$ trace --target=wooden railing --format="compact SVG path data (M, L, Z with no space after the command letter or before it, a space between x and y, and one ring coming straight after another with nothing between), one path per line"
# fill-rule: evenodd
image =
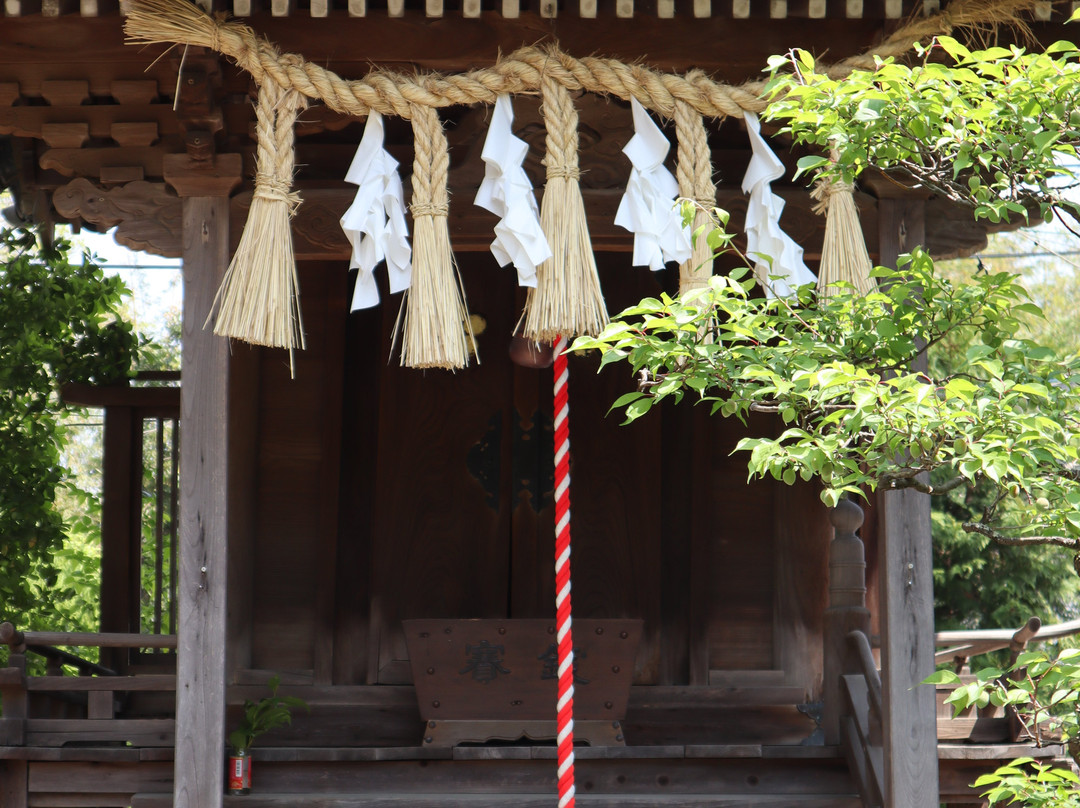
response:
M936 632L935 643L939 650L935 654L935 661L938 665L952 661L958 674L962 671L971 657L1009 648L1014 659L1036 635L1039 641L1047 641L1080 634L1080 619L1043 627L1040 618L1032 617L1019 629L959 630Z
M868 808L879 808L883 805L884 761L882 726L883 709L881 680L867 635L859 630L848 633L847 640L858 662L859 672L846 673L841 677L844 700L841 716L841 744L864 805Z
M168 746L173 743L174 723L171 714L176 681L174 674L116 675L114 671L56 646L131 649L176 649L176 635L64 632L23 632L6 622L0 624L0 643L9 646L7 666L0 669L0 746L62 746L66 744L127 743L136 746ZM27 654L38 655L46 660L47 676L27 675ZM140 703L136 695L168 694L163 696ZM76 676L62 675L65 667L74 668Z

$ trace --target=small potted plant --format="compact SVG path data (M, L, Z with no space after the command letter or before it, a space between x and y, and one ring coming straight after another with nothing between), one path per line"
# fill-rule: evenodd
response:
M280 677L274 674L269 681L270 695L257 701L245 700L243 716L238 727L228 734L228 742L232 750L229 761L228 793L235 795L249 794L251 786L251 765L250 748L258 737L271 730L291 723L291 708L309 709L307 703L300 698L277 695Z

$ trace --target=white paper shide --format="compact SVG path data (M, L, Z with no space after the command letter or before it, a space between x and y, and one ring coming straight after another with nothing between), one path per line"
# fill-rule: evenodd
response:
M785 204L784 200L772 193L771 182L783 176L785 168L760 134L760 126L757 116L751 112L745 112L745 120L752 147L752 157L742 183L742 190L750 196L746 217L747 254L755 263L755 275L765 284L767 294L785 297L793 293L795 287L816 281L816 277L803 262L803 249L781 229L779 222ZM772 258L771 267L765 257Z
M379 112L370 111L361 141L345 179L359 186L355 199L339 222L352 246L350 269L359 269L350 310L374 307L379 303L379 294L373 271L380 262L386 260L390 291L395 294L408 288L411 281L411 248L408 235L402 184L398 170L398 163L384 148L384 122Z
M513 114L510 97L504 94L497 97L482 154L485 165L485 176L473 203L501 217L494 229L495 238L490 247L492 253L502 267L512 263L517 271L519 286L537 287L536 267L553 255L539 221L539 212L532 185L522 165L529 145L512 133Z
M635 134L623 149L633 165L627 185L615 218L616 224L634 233L633 264L659 270L669 261L682 262L690 258L692 250L689 230L683 227L681 216L674 204L679 192L677 180L663 164L671 146L663 133L636 99L631 98L631 102Z

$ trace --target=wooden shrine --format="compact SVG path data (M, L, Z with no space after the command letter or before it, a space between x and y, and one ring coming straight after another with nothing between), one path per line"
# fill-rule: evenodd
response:
M525 698L489 687L449 720L504 723L437 743L424 732L445 700L418 680L419 635L488 620L494 631L425 666L467 677L515 669L497 654L499 631L545 630L554 610L551 375L510 361L507 350L527 295L487 251L496 217L470 204L485 174L481 153L491 108L463 103L438 110L449 148L447 225L481 361L455 373L399 367L392 343L399 302L378 271L381 306L350 313L350 246L338 223L357 191L343 181L365 123L314 101L296 119L294 188L303 200L291 222L307 348L293 352L226 341L204 326L255 195L257 90L251 74L211 47L126 44L122 25L136 0L5 0L0 29L0 177L15 197L11 218L115 230L120 243L184 261L183 370L179 388L73 392L79 400L106 407L108 435L101 634L0 630L11 654L0 672L0 803L4 806L251 806L554 806L555 750L546 727L504 724ZM578 748L577 800L589 806L931 806L980 804L967 783L1017 749L1007 742L938 744L933 689L914 687L934 666L928 505L912 493L889 492L863 511L851 505L827 512L812 486L747 482L744 461L730 455L742 428L691 408L666 408L625 428L605 412L633 381L576 355L570 359L573 412L575 619L594 632L617 627L586 651L624 695L595 696L597 714L617 713L617 737ZM456 74L488 68L524 45L554 44L574 57L601 56L675 75L696 71L734 87L758 79L769 55L800 46L839 61L867 51L910 19L964 11L963 0L472 0L239 0L212 3L279 49L355 82L380 71ZM617 96L575 92L582 194L600 281L610 312L679 285L678 272L630 267L631 237L613 223L630 166L621 150L632 132L630 105ZM178 564L171 583L177 630L140 621L140 530L132 493L140 419L179 417ZM985 245L986 229L942 200L903 192L884 180L855 194L872 259L884 264L919 243L937 257L967 255ZM253 794L224 796L225 737L245 698L260 698L274 675L312 708L256 745ZM748 203L739 185L751 155L744 124L734 115L705 121L715 200L740 228ZM789 172L773 186L787 204L782 223L814 265L825 226L805 188L789 181L799 154L772 140ZM530 146L525 169L542 186L545 126L538 97L516 96L514 132ZM407 171L415 153L409 121L386 117L386 149ZM1056 38L1062 10L1035 1L1023 4L1037 34ZM101 665L89 667L53 650L56 645L103 648ZM44 655L63 676L28 676L27 656ZM532 654L541 676L547 646Z

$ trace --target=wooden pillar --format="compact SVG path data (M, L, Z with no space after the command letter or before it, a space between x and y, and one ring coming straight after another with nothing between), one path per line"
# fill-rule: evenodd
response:
M10 760L0 760L0 804L6 808L28 808L28 762L24 760Z
M848 634L852 631L869 632L869 612L865 606L866 585L865 576L866 565L863 542L856 533L863 522L863 508L847 499L841 501L830 511L830 520L834 528L834 537L829 547L829 604L825 612L823 634L824 669L822 727L827 745L840 744L842 703L841 678L842 674L860 672L857 657L848 640Z
M931 525L929 496L906 489L880 493L881 515L879 526L879 569L885 772L885 805L909 808L937 808L939 801L935 688L918 684L934 671L934 632ZM916 198L879 199L880 264L894 267L897 255L925 242L924 200Z
M199 162L185 155L166 156L164 177L182 198L184 294L182 344L180 541L177 597L179 606L174 794L174 808L221 808L224 791L226 661L228 383L229 342L202 328L229 260L228 193L240 183L241 156L223 155Z
M138 568L140 547L141 529L141 474L137 466L142 445L137 443L132 407L114 405L105 407L104 422L102 524L101 603L100 628L102 632L138 632ZM118 672L125 672L127 665L127 649L101 649L100 663Z

